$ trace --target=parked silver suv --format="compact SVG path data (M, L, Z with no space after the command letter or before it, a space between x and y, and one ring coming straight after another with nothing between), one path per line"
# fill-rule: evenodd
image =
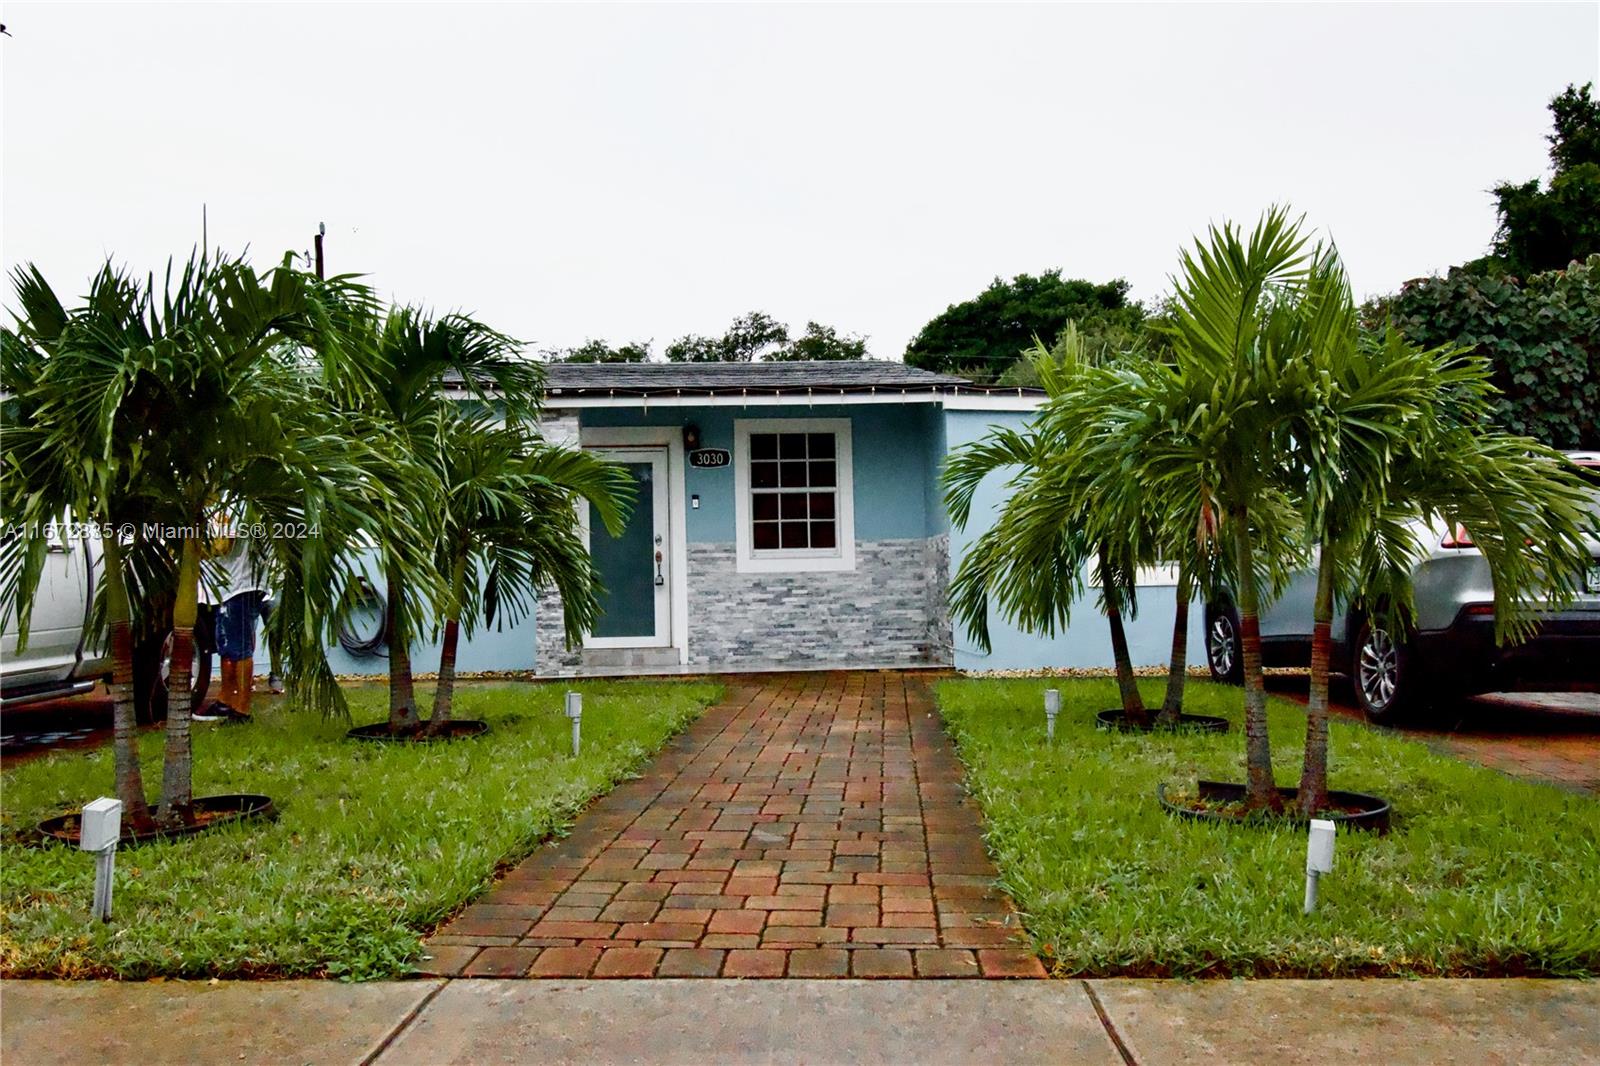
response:
M1535 637L1519 645L1499 648L1494 641L1493 588L1488 565L1462 529L1444 530L1418 523L1415 528L1425 552L1412 571L1415 616L1410 632L1394 635L1374 620L1338 607L1333 620L1332 670L1349 675L1358 701L1372 721L1395 722L1439 699L1573 679L1600 680L1600 542L1589 542L1594 557L1584 576L1584 594L1562 610L1544 613ZM1302 667L1309 664L1316 559L1309 568L1296 573L1282 595L1260 613L1264 665ZM1242 679L1238 613L1231 601L1220 599L1205 605L1205 639L1208 663L1213 678L1236 684ZM1578 465L1600 471L1600 452L1568 453Z
M0 703L10 706L86 691L109 672L109 663L86 623L96 584L100 555L98 538L91 536L74 536L67 529L52 532L35 598L26 646L20 652L13 618L0 636Z

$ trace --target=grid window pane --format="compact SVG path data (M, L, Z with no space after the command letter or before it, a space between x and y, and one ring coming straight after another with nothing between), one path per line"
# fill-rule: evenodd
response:
M786 461L778 464L781 469L780 485L785 488L804 488L807 484L807 463L803 461Z
M749 436L752 549L759 551L834 551L838 548L837 442L833 433L756 433Z

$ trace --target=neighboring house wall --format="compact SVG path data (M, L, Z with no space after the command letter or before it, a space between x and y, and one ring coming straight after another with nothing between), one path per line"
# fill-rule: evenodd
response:
M1023 632L990 609L991 652L981 652L958 622L954 636L956 668L969 671L1031 669L1046 667L1111 667L1109 626L1099 609L1092 587L1072 612L1071 625L1051 638ZM1135 665L1166 665L1170 655L1176 596L1172 585L1151 585L1138 588L1138 617L1126 620L1131 657ZM950 531L951 577L968 548L994 521L1004 501L1006 474L992 474L978 486L967 528ZM946 437L949 451L978 439L997 426L1020 428L1030 418L1029 412L945 411ZM1191 665L1205 665L1202 614L1197 603L1191 608L1187 658Z

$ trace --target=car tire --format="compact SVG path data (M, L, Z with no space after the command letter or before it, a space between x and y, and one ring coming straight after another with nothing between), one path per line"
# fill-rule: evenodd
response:
M1243 683L1242 648L1240 637L1241 629L1238 613L1229 603L1214 606L1208 605L1205 615L1206 622L1205 641L1207 664L1213 680L1224 684L1239 685Z
M1423 711L1426 701L1421 690L1422 683L1409 639L1393 637L1386 627L1364 618L1357 628L1351 651L1350 677L1356 700L1369 720L1378 724L1393 725L1415 717Z

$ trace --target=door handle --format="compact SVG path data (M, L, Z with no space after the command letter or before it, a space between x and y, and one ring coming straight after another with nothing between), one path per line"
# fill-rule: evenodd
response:
M659 549L655 553L656 570L657 570L654 581L654 585L658 587L664 586L665 582L662 571L663 559L663 554Z

